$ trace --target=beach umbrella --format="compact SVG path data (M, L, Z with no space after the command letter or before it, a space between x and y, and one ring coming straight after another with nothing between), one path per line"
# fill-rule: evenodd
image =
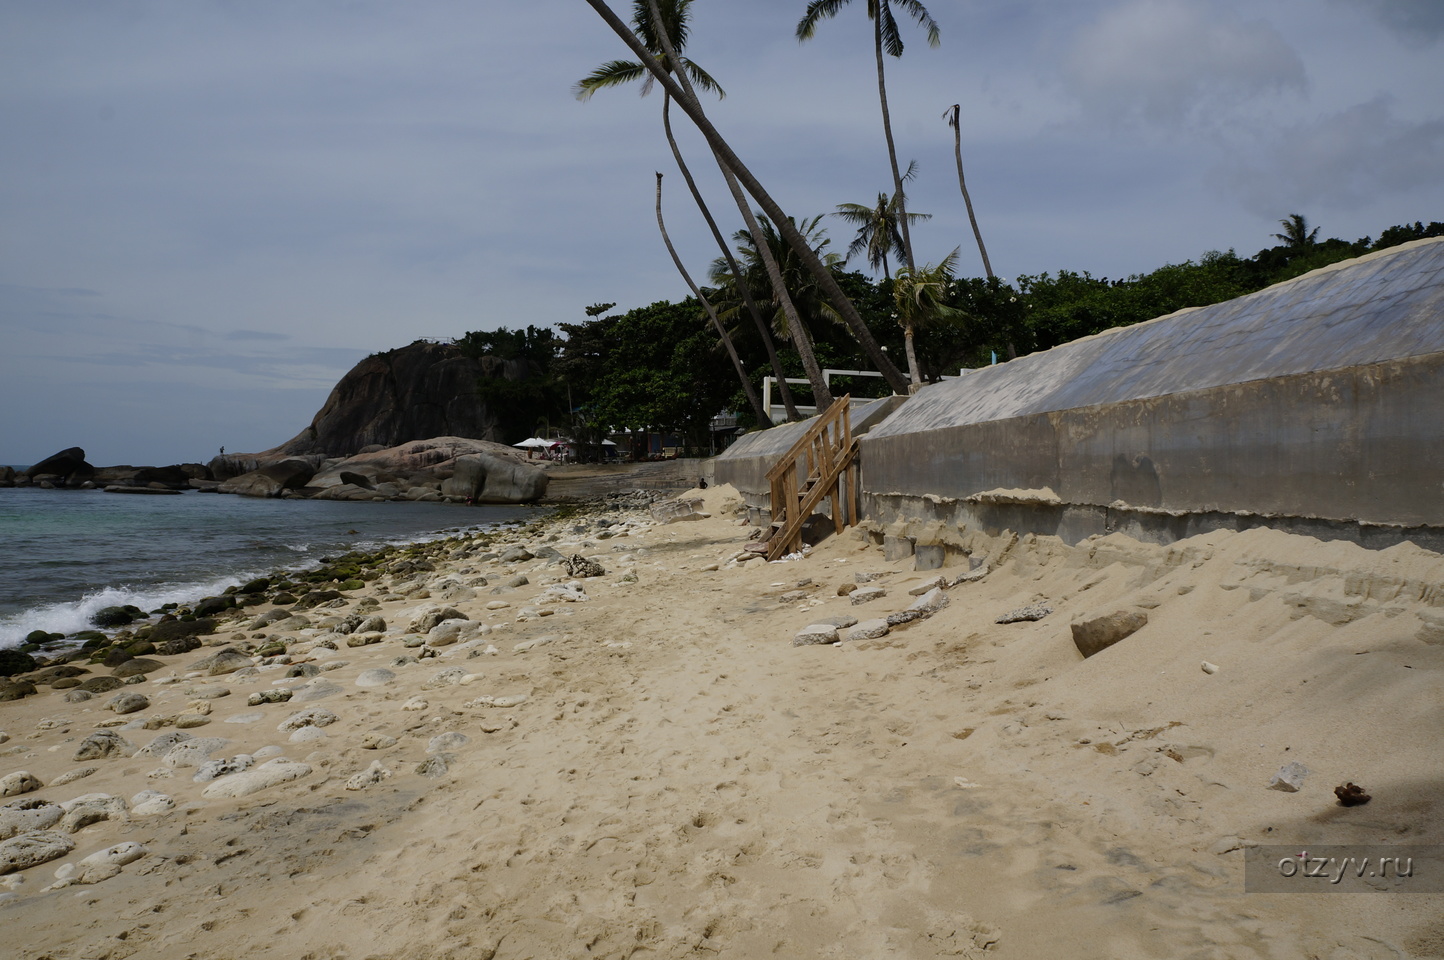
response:
M524 448L546 447L551 445L549 441L540 438L531 437L512 446Z

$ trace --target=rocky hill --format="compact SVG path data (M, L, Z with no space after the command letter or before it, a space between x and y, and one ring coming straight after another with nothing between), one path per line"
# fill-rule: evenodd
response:
M478 397L477 384L482 377L525 378L525 361L506 362L494 357L468 358L455 344L418 341L408 346L365 358L340 380L310 425L296 436L268 453L296 456L348 457L368 447L392 447L415 439L447 436L502 441L500 418Z

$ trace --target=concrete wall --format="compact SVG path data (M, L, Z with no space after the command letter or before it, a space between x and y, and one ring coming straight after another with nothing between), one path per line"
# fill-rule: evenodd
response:
M906 519L1060 535L1069 542L1118 529L1161 543L1205 529L1261 523L1378 545L1404 538L1430 545L1444 540L1444 241L1421 241L1307 275L1247 297L1108 332L926 388L860 441L865 512L880 526Z

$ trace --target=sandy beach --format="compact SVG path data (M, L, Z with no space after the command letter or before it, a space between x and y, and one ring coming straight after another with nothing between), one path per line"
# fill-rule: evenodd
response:
M139 683L77 703L50 689L0 707L0 777L42 785L2 801L42 819L53 802L64 816L40 829L75 844L66 855L0 877L5 955L20 958L496 958L1287 958L1333 960L1444 956L1444 895L1400 892L1245 894L1244 853L1256 844L1444 844L1444 557L1407 544L1378 551L1264 530L1210 533L1161 548L1114 535L1067 547L1054 538L974 535L944 569L919 573L850 530L787 562L738 561L751 533L728 486L697 492L708 516L663 524L643 509L614 509L550 520L488 542L452 539L305 617L251 628L259 606ZM874 638L794 646L799 631L832 617L875 622L922 599L933 610ZM1069 624L1117 612L1147 615L1137 632L1085 660ZM251 650L280 639L287 653L215 676L194 669L229 646ZM96 759L76 759L100 730L124 740ZM1295 792L1268 787L1290 762L1308 769ZM1351 781L1372 800L1346 808L1333 791ZM118 716L107 703L141 693L149 706ZM1031 604L1041 619L997 623ZM593 559L597 569L563 568L573 555Z

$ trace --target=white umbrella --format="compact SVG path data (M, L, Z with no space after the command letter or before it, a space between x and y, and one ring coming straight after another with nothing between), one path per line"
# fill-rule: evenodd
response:
M514 446L523 448L546 447L550 446L552 442L543 439L532 437L514 445Z

